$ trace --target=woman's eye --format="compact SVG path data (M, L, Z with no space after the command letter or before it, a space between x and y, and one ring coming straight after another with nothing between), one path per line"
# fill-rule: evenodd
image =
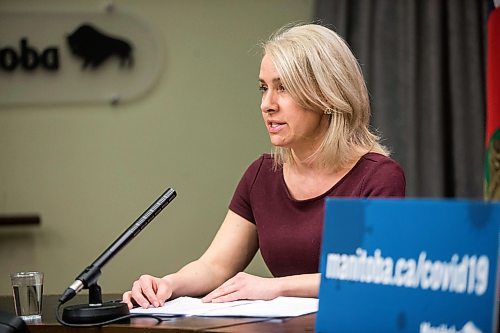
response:
M283 92L287 91L286 90L285 88L281 83L278 87L278 91Z
M267 91L267 87L262 85L260 86L259 87L259 91L262 93Z

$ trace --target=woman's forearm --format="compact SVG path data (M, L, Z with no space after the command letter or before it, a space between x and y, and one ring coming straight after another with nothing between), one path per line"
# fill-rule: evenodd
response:
M205 295L217 287L230 277L207 264L200 260L196 260L186 265L177 272L167 275L162 278L168 281L172 290L172 299L181 296L192 296L197 297Z
M318 297L320 281L320 273L316 273L312 274L306 274L289 276L277 278L276 277L279 290L279 294L282 296L310 297Z

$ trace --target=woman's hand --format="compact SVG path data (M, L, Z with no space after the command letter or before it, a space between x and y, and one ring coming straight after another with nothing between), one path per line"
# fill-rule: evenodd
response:
M139 279L134 282L131 290L124 293L122 297L123 302L127 304L130 310L134 305L138 305L144 308L148 308L151 304L155 307L163 306L164 302L171 297L173 292L171 284L166 278L159 278L149 275L142 275Z
M245 299L252 300L270 300L280 296L280 284L278 278L265 278L252 275L242 272L240 272L220 286L201 299L204 302L212 302L216 303L221 302L226 302Z

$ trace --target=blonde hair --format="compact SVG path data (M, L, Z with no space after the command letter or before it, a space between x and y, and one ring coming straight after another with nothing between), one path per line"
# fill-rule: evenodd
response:
M318 162L320 166L336 170L348 166L369 151L389 155L388 149L379 143L380 138L369 130L370 108L368 92L359 64L344 40L332 30L317 24L308 24L282 28L262 45L264 53L269 56L280 76L281 81L296 103L306 110L328 114L330 118L327 132L320 146L310 159ZM288 163L295 163L290 148L274 147L275 167Z

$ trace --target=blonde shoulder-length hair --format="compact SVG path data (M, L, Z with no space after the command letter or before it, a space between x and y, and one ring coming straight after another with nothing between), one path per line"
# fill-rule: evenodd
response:
M296 103L306 110L314 112L326 113L329 118L329 126L322 143L310 159L323 167L337 170L349 166L367 152L377 152L387 156L389 152L387 148L380 144L380 138L369 130L370 110L368 91L358 62L343 39L333 31L321 25L315 24L305 24L285 27L273 34L268 41L262 44L264 54L268 55L276 68L282 83ZM295 162L290 148L274 147L275 167Z

